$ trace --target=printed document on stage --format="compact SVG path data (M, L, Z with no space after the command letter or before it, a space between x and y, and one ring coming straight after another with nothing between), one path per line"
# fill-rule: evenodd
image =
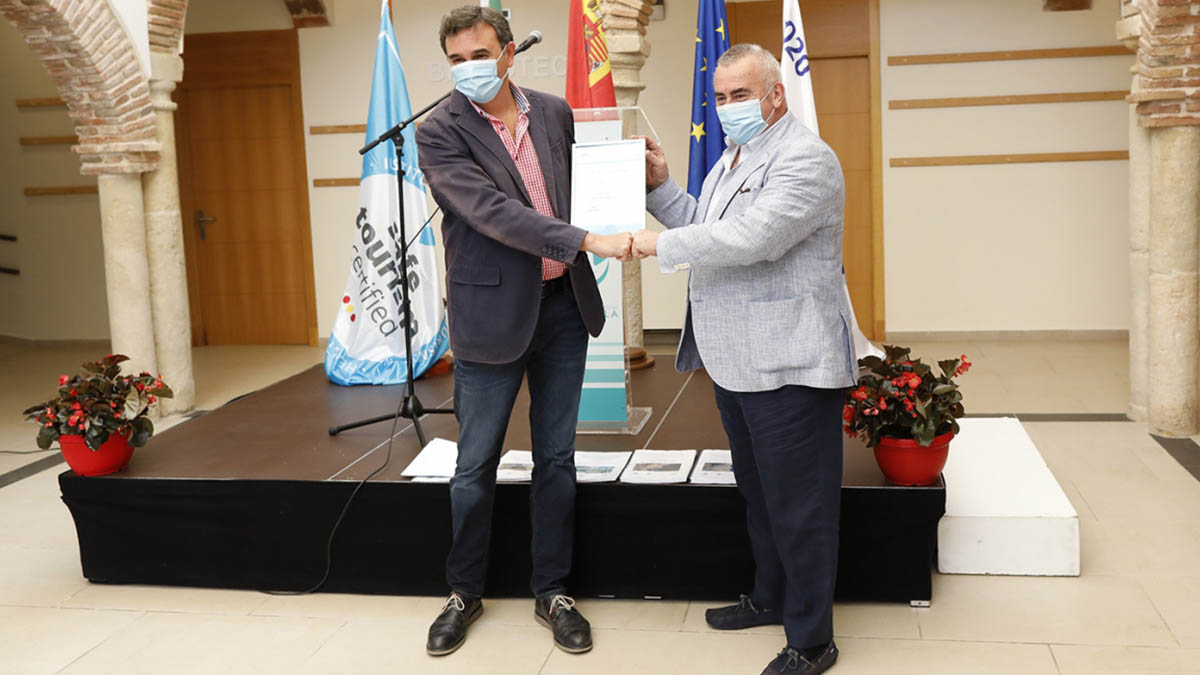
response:
M584 452L576 451L575 460L578 483L614 482L618 480L633 453L627 451L623 452Z
M432 439L412 462L402 471L402 476L414 478L416 482L444 482L454 475L458 452L456 443L442 438Z
M532 453L528 451L509 450L502 457L497 470L497 482L531 482L532 478L533 464Z
M621 482L647 484L669 484L686 482L695 462L696 450L677 450L667 451L642 449L634 452L627 467L620 477Z
M732 466L731 451L727 450L706 449L701 452L689 481L695 484L730 485L736 484Z
M634 232L645 228L645 142L641 139L574 144L571 194L571 224L600 235L622 232Z

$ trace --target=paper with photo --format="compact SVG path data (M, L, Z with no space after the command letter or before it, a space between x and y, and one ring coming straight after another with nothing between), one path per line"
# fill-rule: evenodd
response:
M620 479L622 483L665 484L686 482L695 462L696 450L675 450L669 451L640 449L634 452Z
M497 470L497 482L528 482L532 481L533 462L532 453L528 451L509 450L502 457Z
M706 449L701 452L691 476L690 482L697 484L732 485L736 484L732 463L731 450Z
M586 452L576 451L575 456L577 482L582 483L614 482L619 479L630 458L633 453L627 451L621 452Z
M428 477L448 479L454 475L457 461L457 443L441 438L434 438L425 447L403 471L402 476L415 478L420 477Z

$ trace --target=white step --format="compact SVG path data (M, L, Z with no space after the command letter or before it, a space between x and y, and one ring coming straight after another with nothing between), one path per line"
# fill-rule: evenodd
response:
M946 512L938 527L938 568L941 573L1041 576L1079 576L1080 566L1080 543L1078 515L1020 422L1016 418L960 419L961 433L953 439L944 473L946 484Z

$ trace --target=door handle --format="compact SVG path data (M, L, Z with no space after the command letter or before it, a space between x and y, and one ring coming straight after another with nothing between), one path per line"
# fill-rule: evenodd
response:
M201 209L197 211L196 218L196 224L200 232L200 237L202 240L206 239L206 224L217 221L215 217L206 217L203 210Z

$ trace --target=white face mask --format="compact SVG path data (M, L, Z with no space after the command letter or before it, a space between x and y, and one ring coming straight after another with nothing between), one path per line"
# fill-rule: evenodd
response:
M457 89L475 103L484 104L493 100L501 89L504 80L497 75L498 59L465 61L450 68L450 72L455 83Z
M750 100L718 106L717 112L723 131L732 142L739 145L747 143L761 133L767 126L767 121L762 117L761 104L772 93L769 89L764 96L757 100Z

